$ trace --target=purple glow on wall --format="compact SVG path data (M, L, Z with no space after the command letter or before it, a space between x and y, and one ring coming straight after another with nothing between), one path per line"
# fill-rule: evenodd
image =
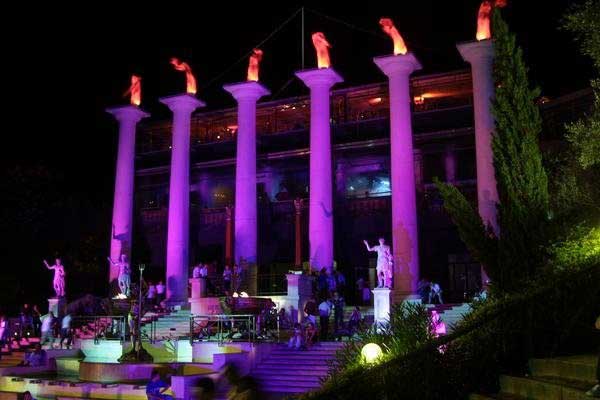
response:
M394 259L394 295L409 296L416 293L419 276L419 255L414 163L413 146L410 102L411 104L409 75L422 66L411 52L404 55L377 57L373 61L389 79L390 105L391 186L392 196L392 251Z
M129 260L131 255L131 250L133 215L134 172L135 143L136 129L137 123L150 115L133 105L111 108L105 110L114 116L119 124L119 134L118 151L115 180L110 252L110 259L115 260L120 259L121 254L126 254ZM117 281L118 269L109 268L109 282Z
M330 89L334 84L344 81L332 68L322 68L296 72L296 76L303 81L310 90L310 110L311 114L310 127L310 158L309 229L309 250L310 264L313 269L319 269L324 267L330 270L333 268L333 234L332 167L330 121Z
M189 207L190 185L190 122L192 111L206 104L189 94L175 95L159 99L164 104L173 112L171 167L169 194L168 230L167 241L167 299L173 303L183 303L187 301L188 270L189 256Z
M242 83L223 86L225 90L232 94L238 103L238 123L235 186L234 232L235 259L238 263L242 258L251 263L257 263L257 210L256 177L256 102L260 97L271 94L266 88L257 82L251 81Z

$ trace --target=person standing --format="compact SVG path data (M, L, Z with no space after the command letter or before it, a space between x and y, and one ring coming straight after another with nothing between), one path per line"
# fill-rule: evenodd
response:
M338 292L334 292L333 302L334 312L334 326L336 331L343 328L344 312L345 303L344 299Z
M154 306L156 301L157 293L156 285L152 282L148 282L147 300L149 305Z
M316 318L319 314L318 308L316 302L314 295L311 295L311 296L305 305L304 310L304 311L306 315L306 320L310 322L314 325L316 325Z
M67 341L66 342L66 349L70 349L72 342L72 338L71 323L72 319L71 315L67 313L62 319L61 324L61 331L60 348L63 349L63 342Z
M332 310L332 305L329 299L324 299L319 305L318 307L320 319L320 340L323 341L327 340L328 336L328 330L329 320Z
M233 269L232 280L233 278L233 291L235 292L239 292L241 284L242 276L242 271L239 265L238 264L234 264Z
M160 280L156 286L156 292L157 302L160 304L164 299L165 301L165 294L166 288L162 280Z
M349 329L351 333L355 333L356 331L360 329L360 325L362 320L362 317L359 306L356 306L351 315L349 321Z
M229 295L231 290L232 271L229 265L225 265L225 267L222 275L223 277L224 290L226 295Z
M35 304L34 306L33 304L32 315L33 326L34 332L34 336L36 337L40 337L41 333L41 313L37 304Z
M2 350L7 340L9 332L9 323L5 315L3 314L1 315L0 316L0 358L1 356Z
M335 276L337 291L340 295L340 296L344 296L345 292L346 282L345 278L342 272L338 270L335 271Z
M40 343L43 345L48 341L50 341L50 348L52 348L54 343L54 329L55 317L52 311L42 317L41 322L42 320L41 327L41 339Z
M439 304L443 304L442 295L442 290L439 284L431 281L429 295L429 299L428 303L433 305L433 300L437 297Z

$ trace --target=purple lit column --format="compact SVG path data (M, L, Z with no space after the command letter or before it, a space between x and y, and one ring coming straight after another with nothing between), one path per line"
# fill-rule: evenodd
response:
M126 254L129 261L131 254L133 211L134 177L135 138L137 122L150 115L134 105L129 105L105 110L114 116L119 124L119 138L116 170L111 237L110 256L112 260L118 260L121 254ZM109 282L116 281L118 276L118 268L109 268Z
M256 174L256 103L260 97L270 94L268 90L258 82L250 81L223 86L225 90L232 94L238 104L238 123L235 185L234 244L234 255L235 261L245 260L250 264L256 264L257 260L257 200L256 187L257 183Z
M206 104L189 94L176 95L159 99L164 104L173 112L172 138L171 169L169 195L168 230L167 245L167 297L169 302L175 304L184 304L188 298L187 293L189 253L189 204L190 182L190 127L191 115L194 110Z
M331 271L333 267L333 237L332 166L330 123L330 89L336 83L344 81L332 68L323 68L321 69L313 69L296 72L296 76L303 81L310 90L311 113L310 128L310 151L309 216L309 248L310 265L313 270L318 270L324 267Z
M494 96L494 84L492 76L493 58L493 44L491 39L457 44L457 48L463 59L471 64L473 93L476 157L478 204L479 213L484 222L490 225L497 235L499 231L497 223L496 208L498 197L493 161L492 138L495 127L493 116L491 112L491 102Z
M415 177L411 115L410 81L409 77L412 72L421 68L420 63L411 52L404 55L398 55L378 57L374 58L374 62L389 79L390 105L391 182L392 198L392 250L394 258L394 276L393 299L397 300L415 295L419 276L419 256Z

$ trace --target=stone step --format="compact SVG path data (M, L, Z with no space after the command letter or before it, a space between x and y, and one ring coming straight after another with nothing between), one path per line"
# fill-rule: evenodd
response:
M261 363L261 367L286 368L290 370L294 370L309 367L313 370L328 371L328 365L324 362L316 364L314 360L295 360L292 365L289 360L271 360L267 359L267 360Z
M501 393L506 394L520 396L532 400L562 400L566 399L573 400L585 400L590 398L584 394L589 388L589 383L580 381L567 380L554 377L515 377L503 375L500 378Z
M276 375L268 373L253 373L252 376L258 380L262 382L269 381L286 381L290 380L293 381L297 381L319 383L322 376L312 375L304 375L276 374Z
M270 355L266 360L288 360L292 361L297 360L312 360L316 361L321 360L329 360L334 358L336 354L312 353L302 354L299 350L299 354L286 355L282 354L278 354Z
M279 385L269 385L260 389L263 391L269 393L295 394L304 393L317 388L320 386L312 387L295 386Z
M594 383L596 379L596 371L597 355L583 355L563 357L548 359L530 359L529 364L532 376L540 377L554 377L572 380L585 381L583 382Z
M318 377L325 376L328 370L327 368L317 368L313 369L299 368L294 368L293 373L292 379L297 376L316 376ZM292 366L288 365L287 369L280 366L261 366L257 368L253 371L253 374L269 374L276 375L281 374L283 370L292 371Z

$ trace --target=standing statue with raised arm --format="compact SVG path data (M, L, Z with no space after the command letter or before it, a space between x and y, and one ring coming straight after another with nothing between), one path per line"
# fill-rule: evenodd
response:
M125 254L121 254L120 258L116 263L109 257L107 258L109 262L112 267L118 267L119 269L118 282L120 291L123 296L128 297L130 296L131 271L129 263Z
M386 287L390 288L392 283L392 275L393 275L391 262L392 258L391 250L389 246L385 244L385 238L379 238L379 245L371 247L366 240L363 241L368 251L373 252L377 252L377 265L376 267L378 283L378 288Z
M48 270L54 270L53 287L57 298L64 297L66 293L65 290L65 272L64 267L61 263L60 258L56 258L54 265L50 266L46 260L43 261Z

